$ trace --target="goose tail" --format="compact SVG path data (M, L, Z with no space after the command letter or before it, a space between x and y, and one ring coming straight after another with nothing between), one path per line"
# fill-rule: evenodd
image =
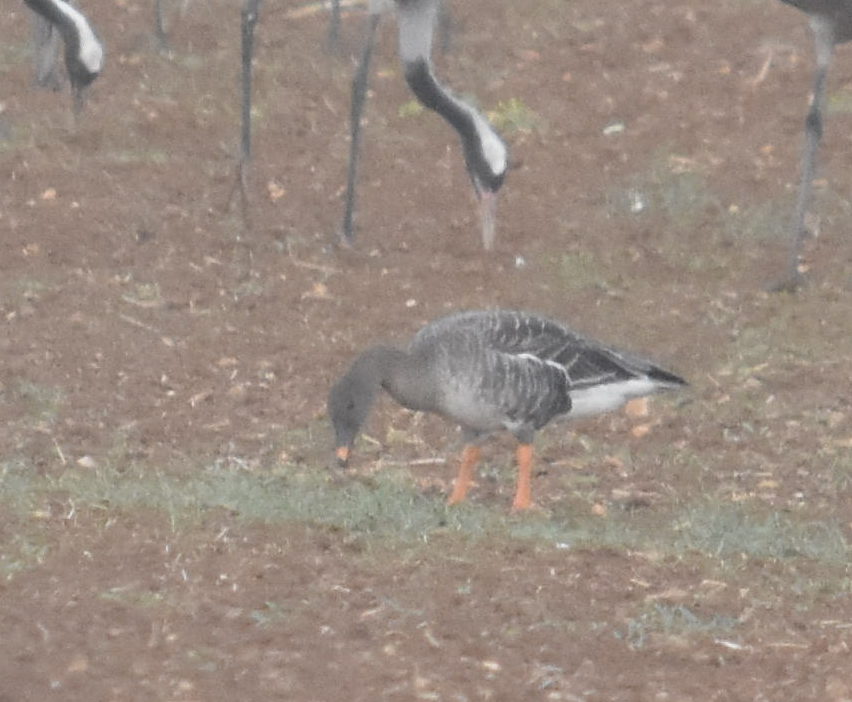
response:
M675 374L658 367L652 367L647 373L647 377L660 387L660 389L671 389L686 386L690 383Z

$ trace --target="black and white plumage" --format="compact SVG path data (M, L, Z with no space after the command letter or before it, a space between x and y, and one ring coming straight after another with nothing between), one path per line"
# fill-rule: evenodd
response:
M464 500L479 456L478 443L490 434L505 428L518 438L518 482L513 508L522 510L531 506L530 482L533 438L536 432L555 419L585 417L616 409L631 399L686 385L684 380L642 358L582 336L562 324L531 313L499 310L464 312L440 319L419 330L406 351L379 344L361 354L331 390L327 406L335 434L337 459L342 466L347 464L353 445L381 388L406 408L436 413L460 424L466 444L450 504Z
M64 56L73 98L74 113L79 113L82 108L84 100L84 89L93 82L103 69L104 61L104 48L92 25L82 12L64 0L24 0L25 5L51 23L61 35L65 47Z
M802 283L801 254L803 244L808 235L805 223L806 211L811 199L812 183L815 174L817 153L823 130L822 117L826 80L836 45L852 40L852 0L781 0L808 14L816 48L816 66L812 99L805 123L805 142L798 195L792 223L792 242L788 274L775 288L780 289L794 289Z
M437 80L432 70L431 55L434 28L440 7L440 0L370 0L367 33L363 52L353 83L351 111L351 145L342 235L344 244L351 245L355 235L354 222L355 191L360 140L360 125L367 89L370 63L380 16L385 11L393 10L397 17L399 32L399 51L407 83L421 104L441 115L456 130L460 137L467 169L479 203L483 245L487 250L494 246L496 223L496 195L502 184L508 167L508 152L505 143L486 117L466 102L454 95Z

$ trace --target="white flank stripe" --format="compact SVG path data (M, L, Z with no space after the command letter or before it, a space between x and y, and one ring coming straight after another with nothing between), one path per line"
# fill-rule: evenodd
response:
M604 384L569 392L573 406L568 415L571 419L591 416L604 413L618 408L633 398L645 396L662 390L665 386L647 378L636 378L630 380Z

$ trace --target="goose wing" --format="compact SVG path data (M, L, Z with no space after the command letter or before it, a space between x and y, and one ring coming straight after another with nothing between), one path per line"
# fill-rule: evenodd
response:
M556 331L558 326L543 319L521 313L499 312L468 312L438 320L424 328L416 335L411 347L413 353L426 355L435 369L442 389L444 412L469 428L483 432L505 427L515 432L539 429L555 416L569 411L571 406L568 378L563 367L549 358L566 345Z
M544 359L553 359L565 346L582 338L566 327L538 315L523 312L502 310L489 310L458 313L435 321L420 330L412 343L413 348L435 344L443 344L461 335L472 335L480 339L484 347L509 353L528 354Z
M482 426L495 424L499 415L504 426L539 428L558 415L586 416L613 409L629 399L685 384L682 379L637 356L586 337L559 323L534 314L512 311L481 311L460 313L434 322L421 330L412 342L412 349L436 358L449 408L448 414L464 424L475 426L471 419L479 419Z
M565 371L559 364L524 353L510 353L495 351L490 354L494 368L501 370L493 374L492 382L494 398L509 421L506 426L515 431L526 429L539 430L555 417L570 412L572 404L569 393L570 385Z
M465 312L441 319L423 328L415 337L411 348L452 345L454 339L465 337L477 339L483 350L487 349L513 356L534 357L563 367L572 386L586 386L609 382L616 382L649 375L661 381L667 380L673 384L683 384L679 378L664 371L645 359L586 337L564 325L536 314L516 311L496 310Z
M454 344L445 346L433 357L432 368L440 390L440 411L474 432L489 432L505 427L516 433L526 430L537 430L549 422L554 416L568 412L571 407L568 380L563 368L557 364L526 354L508 353L484 346L481 338L463 335L454 339Z

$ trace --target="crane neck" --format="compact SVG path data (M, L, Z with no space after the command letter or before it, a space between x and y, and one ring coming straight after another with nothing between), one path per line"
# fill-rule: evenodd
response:
M79 63L81 71L75 71L78 75L72 75L72 79L82 83L90 82L102 70L104 54L103 47L89 21L80 11L64 0L24 0L25 4L57 28L61 35L65 44L66 61L69 65L69 72L72 68L71 63Z
M405 63L405 77L412 91L423 106L441 115L458 133L461 139L467 167L478 193L484 190L495 192L501 186L507 167L507 150L505 144L486 118L471 106L458 98L440 84L433 74L428 59L420 57Z

